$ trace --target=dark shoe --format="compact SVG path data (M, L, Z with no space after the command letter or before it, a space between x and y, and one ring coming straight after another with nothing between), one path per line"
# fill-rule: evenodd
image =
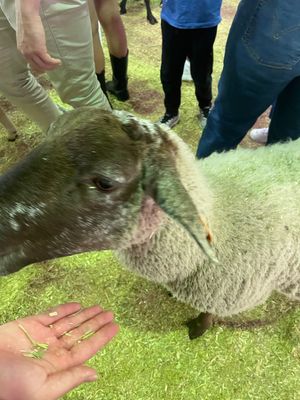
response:
M127 71L128 63L128 51L126 57L118 58L112 55L110 55L112 69L113 75L113 80L106 83L106 89L120 101L125 101L129 99L129 94L127 85L128 83Z
M175 126L179 121L180 119L179 114L173 115L165 113L164 116L159 119L158 123L167 125L167 126L171 128Z

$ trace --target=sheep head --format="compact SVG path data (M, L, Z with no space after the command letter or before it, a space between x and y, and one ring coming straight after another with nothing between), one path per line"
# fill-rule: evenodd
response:
M169 136L168 131L163 130L157 125L144 121L139 121L134 117L124 112L106 112L88 106L64 114L51 126L46 139L23 160L3 175L0 179L0 274L4 275L15 271L30 263L87 251L107 249L120 249L126 245L137 225L142 202L145 196L150 196L164 212L173 218L187 230L209 257L214 256L194 204L181 183L176 170L176 147Z

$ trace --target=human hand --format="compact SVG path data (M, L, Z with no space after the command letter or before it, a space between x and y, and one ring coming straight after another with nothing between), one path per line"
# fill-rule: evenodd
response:
M54 308L50 311L42 314L21 319L0 326L0 400L56 400L72 389L85 382L93 381L97 379L96 371L89 367L82 365L117 334L118 327L113 321L113 314L102 310L98 305L82 309L79 303L68 303Z
M33 71L42 72L49 70L53 70L61 64L61 61L50 56L47 49L44 28L41 19L39 15L35 15L26 17L19 12L19 18L17 18L17 45L18 49L26 59L30 65Z

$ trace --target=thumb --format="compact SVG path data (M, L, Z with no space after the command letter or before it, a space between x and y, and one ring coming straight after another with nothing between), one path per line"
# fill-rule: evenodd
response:
M85 366L77 366L64 371L58 372L50 375L43 389L43 393L39 393L39 398L47 399L51 400L55 400L59 398L70 391L83 383L88 382L92 382L97 380L97 374L95 370L89 367Z

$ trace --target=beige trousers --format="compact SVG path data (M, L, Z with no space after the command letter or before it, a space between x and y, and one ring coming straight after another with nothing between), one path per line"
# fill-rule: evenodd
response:
M110 110L110 106L101 89L95 73L91 27L89 14L86 0L41 0L40 13L45 31L48 52L52 57L60 59L62 63L57 69L48 72L49 77L63 102L67 103L75 108L82 106L97 106L103 109ZM23 111L45 131L54 120L59 116L61 112L49 97L47 93L39 84L30 71L25 59L17 49L16 42L14 0L0 0L0 90L6 98Z

